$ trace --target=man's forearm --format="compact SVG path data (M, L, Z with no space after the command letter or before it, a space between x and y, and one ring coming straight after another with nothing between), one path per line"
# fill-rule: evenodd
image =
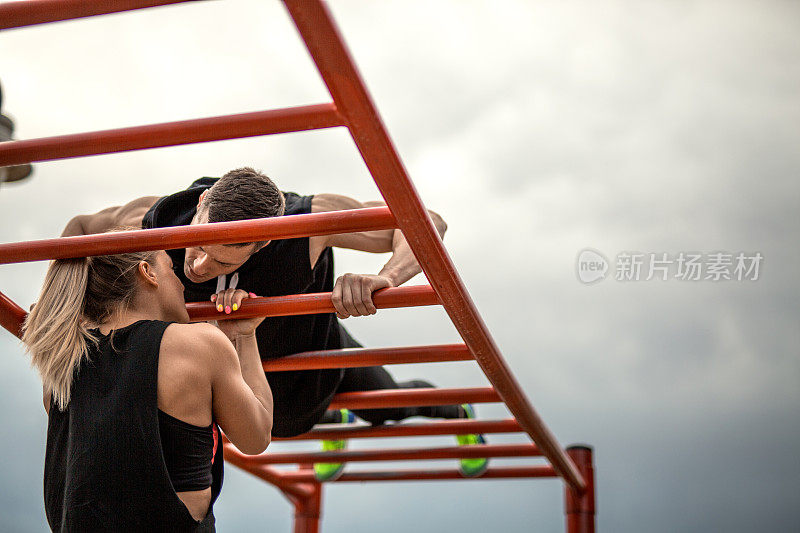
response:
M400 286L420 272L421 268L402 231L395 229L391 233L387 230L357 234L334 235L331 240L326 241L326 245L380 253L391 251L392 256L377 275L348 273L338 277L332 291L331 299L340 320L353 316L363 316L375 314L377 310L372 299L372 294L376 291L384 288ZM431 211L430 216L440 236L444 236L447 226L439 215ZM312 251L312 265L316 259Z
M420 272L421 268L405 238L400 230L396 230L393 239L393 248L391 257L378 274L391 280L393 286L400 286Z
M393 233L392 252L392 256L377 275L386 277L392 281L393 286L397 287L401 285L422 271L422 270L407 241L401 230L397 229ZM447 228L446 224L440 216L432 212L431 215L439 235L443 238Z

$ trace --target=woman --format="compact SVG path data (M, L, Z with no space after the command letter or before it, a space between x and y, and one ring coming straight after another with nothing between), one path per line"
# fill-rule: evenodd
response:
M213 503L222 485L222 453L217 424L240 450L251 455L262 452L270 442L273 406L271 392L262 369L254 332L261 319L222 321L219 329L206 323L190 324L183 297L183 286L174 273L169 255L162 251L52 261L39 300L25 322L23 339L44 382L44 403L49 416L45 472L45 505L48 522L54 531L214 531ZM236 290L232 300L238 307L247 293Z

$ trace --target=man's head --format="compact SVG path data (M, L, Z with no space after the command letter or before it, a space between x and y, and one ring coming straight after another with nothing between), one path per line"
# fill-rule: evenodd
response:
M225 222L280 216L284 214L285 202L283 195L276 185L265 175L249 167L245 167L228 172L209 189L200 196L196 213L190 224ZM184 266L184 274L193 282L200 283L235 271L251 256L270 241L222 245L210 245L186 249L186 258Z

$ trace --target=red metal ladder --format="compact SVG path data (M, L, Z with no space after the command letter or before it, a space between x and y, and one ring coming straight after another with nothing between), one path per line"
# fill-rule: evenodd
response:
M214 224L124 232L4 244L0 245L0 264L145 250L288 238L400 227L431 285L384 289L374 295L377 308L442 304L465 344L394 348L341 350L298 354L263 364L268 371L365 366L405 363L476 360L493 387L450 389L413 389L337 394L331 407L372 408L490 402L503 402L515 418L504 420L449 420L375 427L348 427L314 430L289 440L327 439L524 432L534 441L528 444L410 449L384 449L330 452L268 452L258 456L246 456L227 443L225 460L277 486L295 506L295 532L311 532L319 530L322 486L313 478L312 462L389 461L473 457L515 457L544 456L550 464L524 467L491 467L478 479L560 477L565 481L566 530L571 533L595 531L595 494L592 449L584 445L563 449L531 405L497 347L471 299L395 149L327 7L319 0L284 0L286 6L334 101L330 103L44 138L0 143L0 166L211 141L346 126L388 207ZM0 29L11 28L176 3L183 1L89 0L32 0L0 4ZM328 293L261 298L244 302L238 317L320 313L334 311ZM464 479L454 470L361 471L345 474L336 482ZM0 292L0 324L17 336L26 312ZM192 319L218 318L211 303L187 303ZM299 471L276 470L273 464L298 463Z

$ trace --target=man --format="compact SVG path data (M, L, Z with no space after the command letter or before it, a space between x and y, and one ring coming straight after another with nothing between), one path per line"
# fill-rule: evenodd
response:
M336 313L266 318L257 330L257 340L262 360L306 351L360 347L336 319L376 314L372 293L379 289L400 285L422 271L400 230L378 230L373 231L229 245L209 245L169 251L178 276L184 284L186 301L208 301L213 295L219 313L235 313L231 298L236 288L263 296L331 292ZM200 178L186 190L162 198L147 197L91 215L78 216L71 220L63 236L97 233L116 225L140 225L144 228L164 227L342 210L383 205L379 202L360 202L344 196L329 194L306 196L281 191L268 177L250 168L242 168L230 172L221 178ZM428 387L432 384L419 380L398 384L383 367L266 373L275 398L273 436L286 437L307 432L315 423L353 421L348 410L325 412L334 395L339 392ZM355 410L359 417L375 425L416 416L447 418L470 418L474 416L470 406L442 406ZM345 274L334 281L332 246L376 253L391 252L391 257L378 274ZM460 461L465 475L479 475L486 467L486 459ZM342 472L341 465L314 465L320 480L332 479ZM430 212L437 230L443 236L447 225L438 214ZM464 444L481 443L483 437L475 435L458 439ZM323 442L324 449L343 449L344 443L340 441Z

